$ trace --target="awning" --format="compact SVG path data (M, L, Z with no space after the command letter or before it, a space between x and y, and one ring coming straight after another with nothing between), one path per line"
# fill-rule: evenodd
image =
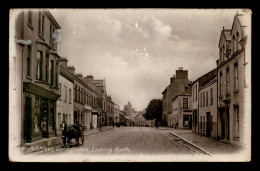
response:
M22 85L24 85L24 91L27 92L37 95L50 99L55 100L59 100L57 99L61 96L60 95L54 92L41 87L35 84L28 82L26 82Z
M84 109L92 111L91 110L92 108L90 106L84 105Z

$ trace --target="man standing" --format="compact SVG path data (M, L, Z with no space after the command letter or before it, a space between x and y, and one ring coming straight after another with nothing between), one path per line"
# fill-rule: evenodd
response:
M65 121L63 121L61 125L62 135L62 139L64 147L66 146L66 142L67 138L66 136L67 130L67 125Z

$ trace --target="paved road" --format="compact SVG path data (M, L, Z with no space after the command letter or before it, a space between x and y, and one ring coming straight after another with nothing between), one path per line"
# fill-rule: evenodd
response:
M57 153L57 149L54 154L61 154L69 152L71 153L100 154L131 154L129 155L138 154L191 154L187 150L176 143L174 136L170 134L171 129L163 128L159 129L146 127L123 127L117 128L118 127L102 132L95 134L89 135L85 137L85 141L83 145L80 144L66 149L60 148Z

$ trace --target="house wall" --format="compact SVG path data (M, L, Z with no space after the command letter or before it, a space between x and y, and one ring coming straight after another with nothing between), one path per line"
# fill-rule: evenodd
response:
M58 101L57 102L56 119L56 123L57 133L60 137L61 133L61 129L60 124L61 126L62 121L64 121L69 125L70 125L74 124L73 115L73 104L74 84L66 78L60 74L59 77L59 82L61 87L58 88L62 89L60 91L61 95ZM71 90L71 96L69 94L69 90ZM68 87L67 88L66 90L64 86ZM67 95L67 100L66 98ZM71 97L71 99L69 98Z
M204 92L205 96L205 106L202 105L202 108L200 104L199 107L199 124L203 126L202 127L200 130L200 134L205 135L206 135L207 129L207 122L209 122L207 119L207 113L209 112L212 119L211 123L208 124L211 124L211 129L210 131L211 137L217 138L217 99L217 81L216 79L199 89L199 94ZM206 95L208 92L208 104L206 104ZM203 118L204 116L204 121L200 118ZM212 91L212 98L211 95L211 89ZM211 101L211 97L212 99L212 104Z

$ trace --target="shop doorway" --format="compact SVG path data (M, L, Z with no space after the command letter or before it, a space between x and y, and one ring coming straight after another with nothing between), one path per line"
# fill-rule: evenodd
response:
M209 111L208 113L207 111L206 116L207 114L206 127L206 136L209 137L211 136L212 124L212 117Z
M25 118L24 133L25 142L27 143L31 142L32 138L32 120L31 116L32 118L31 114L32 108L31 110L32 98L28 96L27 96L25 100Z
M48 122L49 118L48 117L48 110L49 112L48 107L49 107L48 103L48 99L42 98L41 105L40 119L41 123L41 128L42 138L48 138Z

